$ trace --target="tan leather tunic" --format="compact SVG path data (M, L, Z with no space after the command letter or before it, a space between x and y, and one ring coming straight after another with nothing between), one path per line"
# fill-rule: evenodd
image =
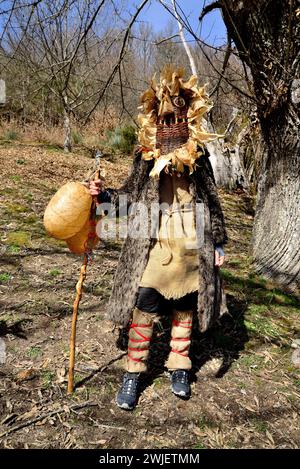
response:
M174 173L170 175L163 172L160 177L160 204L163 204L160 219L158 237L150 251L147 265L143 274L140 284L141 287L150 287L155 289L161 293L166 299L175 298L179 298L198 289L198 253L195 222L194 221L194 211L192 203L192 197L189 191L189 176L185 173Z

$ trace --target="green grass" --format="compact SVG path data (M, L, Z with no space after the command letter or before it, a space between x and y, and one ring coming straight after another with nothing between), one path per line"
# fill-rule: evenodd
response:
M42 353L41 348L33 346L27 350L26 355L30 358L34 359L38 357Z
M259 369L263 367L264 365L263 360L264 360L262 356L254 354L243 354L238 360L238 364L250 369L251 368Z
M15 203L11 203L9 204L8 204L5 210L5 213L11 215L21 213L25 213L29 211L28 207L24 205Z
M227 286L232 290L250 298L254 303L261 304L279 304L285 306L298 306L298 299L276 288L269 289L267 286L267 280L257 275L252 272L248 272L250 266L245 266L246 268L247 276L238 275L225 268L222 268L222 276L225 281Z
M17 175L12 175L14 176L10 176L10 178L13 182L17 182L17 183L21 182L21 177Z
M199 450L204 449L208 449L207 445L206 447L205 444L201 441L200 441L195 445L194 449L199 449L197 450L201 449Z
M48 272L50 276L55 277L61 274L62 272L61 270L57 269L53 269Z
M201 416L198 421L198 428L203 431L207 428L211 428L215 426L213 421L210 419L204 416Z
M250 423L256 428L254 429L260 433L265 433L268 428L268 426L266 422L258 418L254 418L250 420Z
M226 291L242 304L244 304L244 324L247 328L250 340L246 348L253 346L253 341L266 342L273 342L280 346L284 346L290 343L291 338L297 329L297 324L299 320L298 299L292 295L286 293L276 288L264 278L257 275L252 271L247 259L242 263L237 270L231 271L225 268L222 271ZM222 342L222 335L220 339Z
M8 248L8 252L12 254L16 254L20 253L21 249L20 247L13 244L11 244Z
M2 272L4 273L0 273L0 283L4 283L8 282L11 278L11 274L6 272Z
M16 163L20 165L24 165L25 164L26 166L26 161L23 159L18 159L17 158Z
M75 373L74 376L74 385L75 385L81 381L83 380L84 376L79 373Z
M24 195L24 199L30 202L33 200L33 194L29 192Z
M54 373L52 371L48 370L43 370L41 374L42 382L42 386L45 388L49 388L51 385L54 377Z
M58 144L54 144L44 141L46 142L41 142L41 146L46 150L51 153L51 152L55 153L60 152L58 153L62 152L63 148L63 146Z
M16 194L16 193L15 189L7 187L8 188L2 189L0 189L0 195L3 196L12 196Z
M159 388L161 388L162 387L164 383L162 377L158 377L154 379L153 383L154 387Z

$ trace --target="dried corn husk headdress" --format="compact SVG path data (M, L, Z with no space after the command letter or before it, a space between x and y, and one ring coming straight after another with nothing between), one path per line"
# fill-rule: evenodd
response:
M158 84L155 75L151 81L150 88L145 91L141 97L141 112L138 117L140 128L138 136L139 142L142 148L142 158L146 160L155 159L155 164L149 176L158 176L163 168L167 173L171 167L182 173L185 165L189 168L190 174L194 171L196 159L204 152L204 144L224 135L221 135L207 132L202 125L203 114L209 111L213 106L205 89L208 83L201 87L197 86L198 79L193 74L188 80L184 80L184 70L168 67L162 73Z

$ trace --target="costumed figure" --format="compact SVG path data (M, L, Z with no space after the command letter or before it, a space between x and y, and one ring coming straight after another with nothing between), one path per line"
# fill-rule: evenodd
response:
M210 324L226 310L225 298L222 292L219 269L224 259L223 245L227 239L223 217L207 149L204 144L221 136L216 134L208 133L201 124L203 114L213 107L203 86L198 88L196 76L184 81L184 71L168 68L161 75L159 82L153 79L150 87L141 97L141 113L139 117L140 128L138 136L139 144L135 150L133 166L129 177L120 189L104 189L101 180L90 182L90 194L98 196L99 202L110 202L116 207L120 201L120 195L126 195L128 204L132 208L142 204L146 209L146 217L151 220L151 207L159 204L159 215L156 227L144 231L144 235L136 236L136 228L144 224L138 209L129 211L128 233L123 245L115 275L110 299L108 305L108 318L121 326L129 326L128 345L123 382L115 400L120 408L131 410L136 406L141 372L146 372L153 326L158 314L165 314L160 310L162 303L169 300L173 313L171 331L170 353L165 364L171 375L171 388L174 394L183 398L190 397L189 371L192 365L189 355L194 312L201 332L206 331Z

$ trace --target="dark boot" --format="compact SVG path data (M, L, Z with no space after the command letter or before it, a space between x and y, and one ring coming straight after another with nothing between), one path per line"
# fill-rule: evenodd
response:
M190 397L191 392L190 388L189 379L189 374L188 370L185 370L179 369L174 371L173 370L171 377L171 388L173 393L178 396L183 398L187 398Z
M116 400L117 405L121 408L127 410L133 410L135 407L137 402L137 398L139 379L140 373L134 373L128 372L124 374L122 386L117 395Z

